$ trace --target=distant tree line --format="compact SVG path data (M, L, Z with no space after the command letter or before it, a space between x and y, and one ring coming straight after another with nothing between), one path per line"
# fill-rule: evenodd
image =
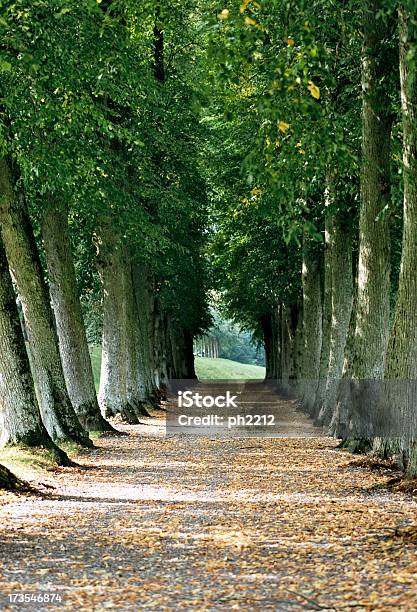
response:
M208 332L196 338L194 343L195 349L195 354L202 357L209 357L230 359L241 363L265 366L265 358L264 349L262 343L254 340L251 333L247 331L243 331L235 324L231 321L226 320L216 311L212 313L213 319L213 323Z

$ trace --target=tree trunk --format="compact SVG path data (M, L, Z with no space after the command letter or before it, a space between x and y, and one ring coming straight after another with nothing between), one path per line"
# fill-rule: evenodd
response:
M4 466L0 464L0 490L2 489L18 491L22 491L30 489L29 485L19 479L13 474Z
M325 240L324 263L323 307L322 318L322 338L320 362L318 382L316 396L312 416L315 418L323 408L325 396L330 353L330 344L332 313L332 260L331 228L332 222L332 213L327 212L325 219ZM334 186L328 178L328 184L326 192L326 206L332 206L334 197Z
M184 331L180 326L178 322L173 319L171 315L166 316L166 326L167 366L168 380L187 378L189 373L189 364L187 364L188 358L186 354L188 351L185 340ZM197 351L197 344L193 341L192 359L194 360L194 347ZM215 342L215 349L216 347L216 340Z
M158 407L158 402L157 391L154 380L153 345L153 327L151 317L153 295L150 274L146 265L137 263L133 269L133 283L138 320L138 325L140 337L139 363L140 375L143 386L144 384L146 403L153 407Z
M87 431L114 431L110 424L106 422L101 414L96 394L92 368L77 287L75 271L68 229L67 213L63 205L50 197L48 204L44 210L41 222L43 240L47 264L51 298L58 336L60 353L67 387L72 404L81 423Z
M294 383L293 387L296 394L300 395L302 385L303 355L303 304L301 300L292 310L292 313L295 327L294 336L293 368L292 377L294 379Z
M169 369L168 374L170 380L177 379L186 378L186 374L185 357L184 353L185 349L183 339L180 332L179 327L175 321L173 321L172 317L168 317L167 326L167 333L170 350Z
M337 399L337 392L343 372L345 350L352 310L353 290L352 265L352 241L351 230L344 221L342 213L336 213L330 221L329 236L331 255L331 314L329 359L326 384L322 406L317 420L319 425L326 425L330 423Z
M123 247L115 229L109 220L103 220L95 238L97 253L97 263L103 291L103 320L101 369L99 395L99 402L102 410L107 418L120 414L124 420L132 424L137 424L138 420L133 407L128 403L127 382L128 365L127 328L127 313L128 301L126 293L126 272Z
M166 368L166 359L164 337L164 316L159 299L155 298L153 302L152 314L153 328L153 352L154 374L154 379L159 399L166 400L168 378Z
M137 305L134 292L133 271L131 257L128 249L125 249L124 262L126 306L126 322L125 326L127 359L126 363L127 369L126 375L127 393L127 400L129 405L132 406L137 417L142 416L150 416L146 408L147 399L146 392L146 385L142 374L140 350L141 338Z
M274 378L275 370L275 358L276 354L273 330L272 315L271 313L266 313L262 318L261 324L262 324L264 347L265 351L266 363L266 380L271 380Z
M318 383L322 341L322 312L321 277L321 255L318 251L318 245L312 243L305 236L303 248L302 280L303 294L303 321L302 334L303 338L302 363L301 399L303 408L310 414L313 410Z
M295 330L293 318L293 312L294 307L289 307L285 304L281 304L280 309L280 376L279 383L283 391L287 392L291 390L290 382L294 377L294 361L295 339Z
M387 211L390 204L390 150L392 115L390 108L389 92L384 79L389 69L385 51L388 29L383 17L378 18L377 14L382 8L382 2L378 0L369 0L365 2L364 17L362 60L362 155L361 182L361 200L359 226L359 252L355 341L352 374L357 379L380 379L383 375L389 328L390 254L389 221Z
M297 329L302 326L300 325L301 313L301 309L300 304L294 303L285 307L286 325L288 331L289 343L289 365L288 386L288 390L291 390L297 377L298 370L297 341Z
M356 381L356 390L351 399L351 427L358 442L357 447L360 452L366 447L369 427L373 419L370 407L374 402L375 381L383 378L389 329L390 259L390 243L388 211L390 203L390 148L392 117L390 106L390 94L386 81L390 68L390 48L386 43L392 26L382 13L383 3L379 0L366 0L364 8L362 62L362 143L361 198L359 225L359 251L355 331L351 375ZM352 442L349 448L356 450Z
M195 363L193 347L193 336L190 330L184 328L182 331L184 346L184 358L186 370L185 369L187 379L198 379L195 371Z
M386 433L382 444L378 445L379 454L393 455L397 452L402 454L402 460L408 477L417 477L416 412L417 346L417 152L417 71L413 54L417 44L417 8L410 9L403 5L399 10L401 102L403 127L403 178L404 182L402 254L394 321L389 341L386 362L386 378L395 380L386 384L387 394L386 408L388 412L395 411L394 422L400 428L390 436Z
M0 160L0 218L2 235L9 265L17 286L24 314L30 349L42 373L44 393L41 406L42 419L51 438L56 441L60 440L76 442L84 446L92 446L92 443L79 421L69 398L59 353L58 343L48 291L44 279L31 225L22 191L17 195L14 189L9 164L4 160Z
M42 447L49 450L56 461L62 465L71 465L65 453L54 444L43 425L35 395L33 382L25 346L13 288L3 244L0 238L0 398L0 447L11 445L21 445L33 447Z
M349 420L351 417L351 366L353 359L353 352L355 337L357 290L356 284L354 290L350 317L343 359L342 376L335 388L336 401L332 411L329 429L329 434L346 441L349 434Z

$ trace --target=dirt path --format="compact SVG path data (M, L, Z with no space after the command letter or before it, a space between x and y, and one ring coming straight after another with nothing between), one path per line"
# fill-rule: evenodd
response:
M151 610L417 610L417 546L394 537L393 528L417 522L417 503L404 495L388 493L375 487L385 482L389 475L352 465L352 456L335 449L335 441L315 436L315 431L306 419L295 412L292 402L282 401L282 419L308 438L210 439L180 435L166 438L162 417L149 420L145 426L125 427L130 437L106 437L97 441L98 448L77 457L84 469L63 469L45 475L41 481L55 487L50 498L3 496L0 508L0 609ZM15 593L60 593L62 604L33 603L25 605L9 605L8 594Z

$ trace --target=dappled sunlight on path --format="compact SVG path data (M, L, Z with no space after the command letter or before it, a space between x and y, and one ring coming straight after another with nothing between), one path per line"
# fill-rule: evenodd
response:
M390 474L366 470L352 463L353 456L337 450L335 441L324 437L225 439L179 436L164 437L163 417L157 416L138 426L118 426L130 433L129 437L105 437L98 440L96 449L82 453L77 460L85 467L42 474L42 482L53 487L45 498L6 495L0 508L1 609L18 609L7 603L7 593L46 590L62 594L62 609L93 610L147 610L313 610L318 609L417 610L417 572L416 547L393 537L394 527L416 522L417 503L403 495L389 493L380 487ZM312 427L303 415L296 416L294 403L282 400L283 419L305 425L308 434ZM37 610L54 608L37 604Z

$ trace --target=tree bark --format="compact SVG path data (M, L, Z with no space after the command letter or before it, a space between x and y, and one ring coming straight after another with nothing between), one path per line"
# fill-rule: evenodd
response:
M147 399L146 392L146 386L142 372L140 351L141 349L140 327L136 300L134 292L133 269L129 249L125 249L124 257L126 308L126 340L127 360L126 364L127 370L126 376L127 392L127 400L129 405L133 407L136 416L150 416L146 408Z
M332 411L331 420L329 428L329 434L335 437L340 438L346 442L349 434L349 421L351 417L351 366L353 358L353 352L355 337L357 288L355 284L353 294L352 305L345 347L343 361L342 375L338 385L335 389L336 401Z
M302 275L303 299L303 315L302 338L303 343L302 356L302 365L301 398L303 409L311 414L313 409L316 396L320 366L322 339L322 301L321 278L321 255L318 251L318 245L310 243L308 238L304 236L303 252Z
M184 378L186 378L185 354L183 354L185 349L184 344L181 339L178 326L174 320L169 316L167 320L167 340L169 348L168 375L170 380Z
M381 454L391 456L399 452L408 477L417 477L416 412L417 346L417 150L417 72L414 54L417 43L417 9L404 5L399 9L401 103L403 130L403 177L404 185L402 254L394 321L388 345L386 361L386 378L394 382L386 384L387 395L386 412L395 411L394 420L397 426L402 426L391 436L385 435L383 441L378 441L374 448Z
M4 466L0 464L0 489L24 491L30 489L29 485L18 478Z
M10 268L18 289L24 315L30 348L42 377L43 381L42 387L44 392L40 406L43 421L50 436L55 441L71 441L86 446L92 446L92 442L78 420L68 394L59 353L58 343L48 291L44 279L31 225L22 191L16 192L9 165L6 160L0 160L0 217L2 236Z
M87 431L115 431L101 414L96 395L93 373L78 293L72 252L68 229L67 212L64 205L50 196L42 216L41 225L47 265L52 306L54 312L59 344L60 353L67 387L72 404L81 423Z
M364 16L362 60L362 156L361 179L361 200L359 226L359 251L355 340L352 370L352 376L359 379L380 379L383 375L389 328L390 256L390 244L388 210L390 203L390 158L392 115L388 90L384 79L389 69L385 48L389 28L382 17L378 19L377 14L383 7L381 0L366 0L364 10Z
M328 425L331 421L337 398L337 392L343 372L345 350L352 310L353 294L352 259L352 232L343 219L343 213L338 212L330 219L329 230L329 240L331 255L331 312L330 335L329 358L325 389L322 406L317 421L319 425Z
M332 213L327 212L325 218L325 239L324 262L324 274L322 320L322 337L320 363L317 389L315 401L312 413L313 418L317 417L323 408L325 398L328 369L329 366L332 311L332 250L331 237ZM326 207L333 205L334 191L334 186L329 178L326 193Z
M295 367L295 341L298 313L298 305L292 305L288 306L282 303L279 310L280 312L279 322L280 330L279 334L280 356L280 363L279 367L280 373L278 382L283 392L291 392L292 386L295 375L294 369Z
M303 366L303 355L304 357L303 348L303 303L302 300L291 310L294 315L295 322L294 341L293 366L294 392L300 396L301 390L301 385Z
M102 221L95 238L97 253L97 264L102 285L103 307L102 356L99 395L99 403L104 414L107 418L120 414L124 420L132 424L137 424L138 420L133 407L128 402L128 370L127 323L127 311L128 301L126 293L126 266L124 258L124 249L116 229L111 225L111 221L106 219Z
M297 329L301 326L300 322L301 316L301 308L299 303L293 303L288 306L285 306L285 313L287 333L289 338L289 363L288 386L288 390L291 390L297 377L298 367L297 363L298 359L297 350Z
M391 66L391 51L387 42L392 29L391 21L383 13L383 2L379 0L368 0L364 3L363 18L363 37L361 77L362 83L362 140L361 195L359 226L359 251L355 331L351 369L351 377L356 381L352 387L355 391L350 398L350 426L352 434L348 443L350 450L362 452L371 445L369 433L374 416L372 407L375 403L376 381L383 379L389 331L390 259L390 240L388 211L390 204L390 156L392 116L390 104L390 94L386 82Z
M154 378L154 352L153 345L154 339L153 334L152 307L153 297L151 277L147 265L138 263L134 265L133 274L133 282L136 305L138 316L138 322L140 337L139 366L141 379L145 389L146 402L152 407L157 407L159 400Z
M164 314L161 308L160 302L158 298L154 298L152 311L153 333L153 347L154 379L159 399L166 400L167 386L168 380L166 364L164 325Z
M193 336L190 330L186 329L182 329L182 333L184 345L184 356L186 379L197 379L195 368L195 363L193 347Z
M55 445L49 436L42 422L35 394L29 362L27 355L14 293L3 243L0 237L0 397L0 447L11 445L20 445L34 447L42 447L48 449L56 461L62 465L70 465L70 461L64 452Z
M276 359L277 355L276 344L276 338L273 327L273 316L271 312L263 315L261 322L262 327L266 362L266 380L273 380L276 376Z

